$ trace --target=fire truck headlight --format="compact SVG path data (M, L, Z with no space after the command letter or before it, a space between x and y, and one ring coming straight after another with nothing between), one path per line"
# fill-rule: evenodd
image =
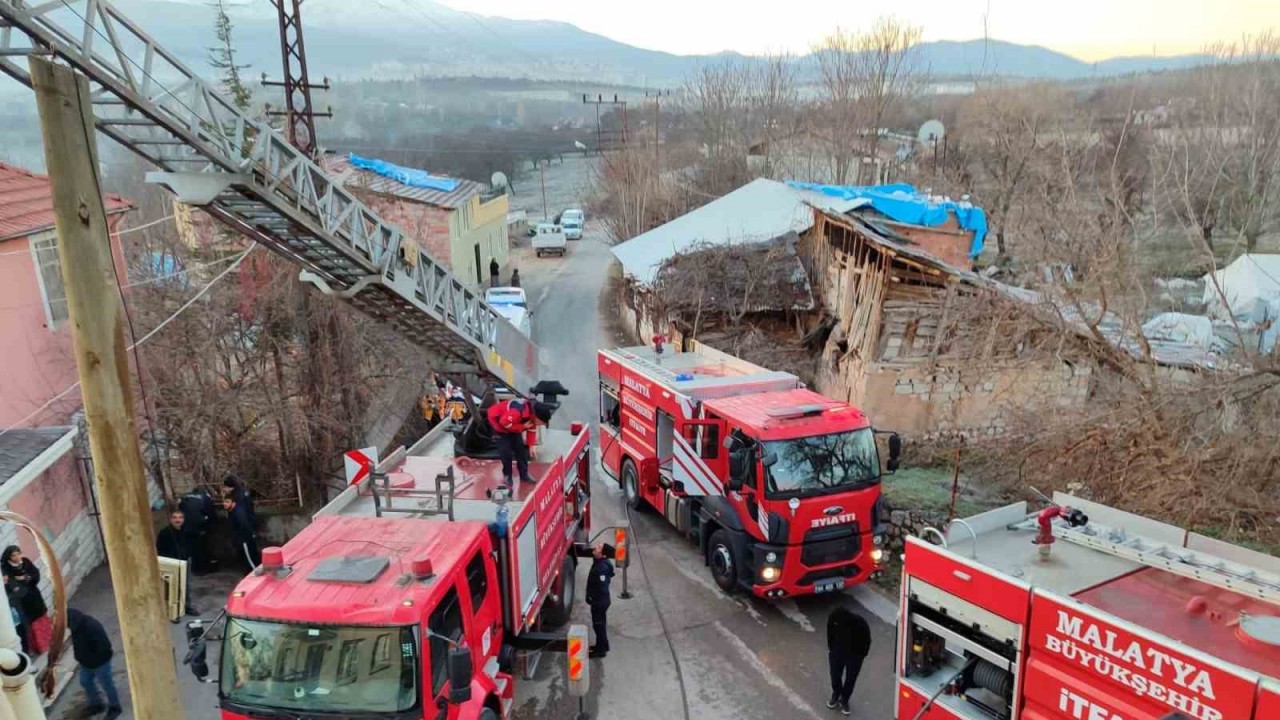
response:
M763 582L768 583L776 582L780 578L781 574L780 568L773 566L764 566L760 572L760 577Z
M870 551L870 557L873 562L878 565L882 563L884 556L884 552L881 548L877 547Z
M776 552L768 552L765 557L765 561L768 563L776 563L778 559L778 556Z

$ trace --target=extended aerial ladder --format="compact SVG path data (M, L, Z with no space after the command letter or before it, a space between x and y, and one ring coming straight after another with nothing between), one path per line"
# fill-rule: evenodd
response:
M412 240L352 195L274 128L240 110L106 0L54 0L33 5L23 0L0 0L0 70L31 87L26 55L55 55L89 79L94 120L98 130L159 168L147 177L174 193L180 201L197 206L222 223L290 259L302 268L301 277L327 294L339 296L373 318L389 322L406 337L439 356L437 367L443 371L496 380L522 394L542 376L537 346Z

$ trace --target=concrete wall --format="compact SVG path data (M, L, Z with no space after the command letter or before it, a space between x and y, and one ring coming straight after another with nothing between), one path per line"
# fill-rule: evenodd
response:
M28 426L65 424L80 402L78 390L71 392L65 398L33 417L27 417L78 380L69 323L65 320L51 328L43 302L40 281L28 237L21 237L0 243L0 324L0 343L4 348L4 370L0 375L0 428L20 424ZM125 266L118 238L114 238L113 248L120 277L126 277ZM117 214L107 218L111 231L117 230L125 216Z

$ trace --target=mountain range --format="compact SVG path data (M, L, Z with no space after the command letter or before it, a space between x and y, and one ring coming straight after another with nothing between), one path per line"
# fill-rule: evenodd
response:
M515 20L474 15L426 0L307 0L302 7L309 66L313 81L322 75L337 79L432 77L506 77L616 85L671 87L679 84L705 64L743 56L733 53L685 56L635 47L581 29L567 22ZM1080 79L1185 68L1205 62L1205 55L1115 58L1091 64L1047 48L996 41L932 41L919 46L919 60L935 79L967 78L987 74L1021 78ZM116 0L115 4L196 69L207 68L207 48L214 40L212 7L201 0ZM266 72L275 77L280 71L278 28L273 4L257 1L241 5L228 3L239 61L250 66L252 73ZM813 77L812 58L798 57L801 77Z

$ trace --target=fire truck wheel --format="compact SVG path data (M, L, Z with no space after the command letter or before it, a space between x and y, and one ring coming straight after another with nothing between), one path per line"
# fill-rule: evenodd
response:
M708 561L713 578L718 586L726 592L733 592L738 586L738 565L735 553L728 533L721 528L713 533L708 544Z
M562 563L562 570L553 585L551 597L549 597L541 617L544 625L552 628L561 627L569 621L576 598L575 566L572 557L565 557Z
M639 487L638 472L634 464L631 460L626 460L623 465L622 474L622 482L627 504L631 509L639 511L644 508L645 502L640 493Z
M479 714L478 720L499 720L499 718L492 708L486 708Z

